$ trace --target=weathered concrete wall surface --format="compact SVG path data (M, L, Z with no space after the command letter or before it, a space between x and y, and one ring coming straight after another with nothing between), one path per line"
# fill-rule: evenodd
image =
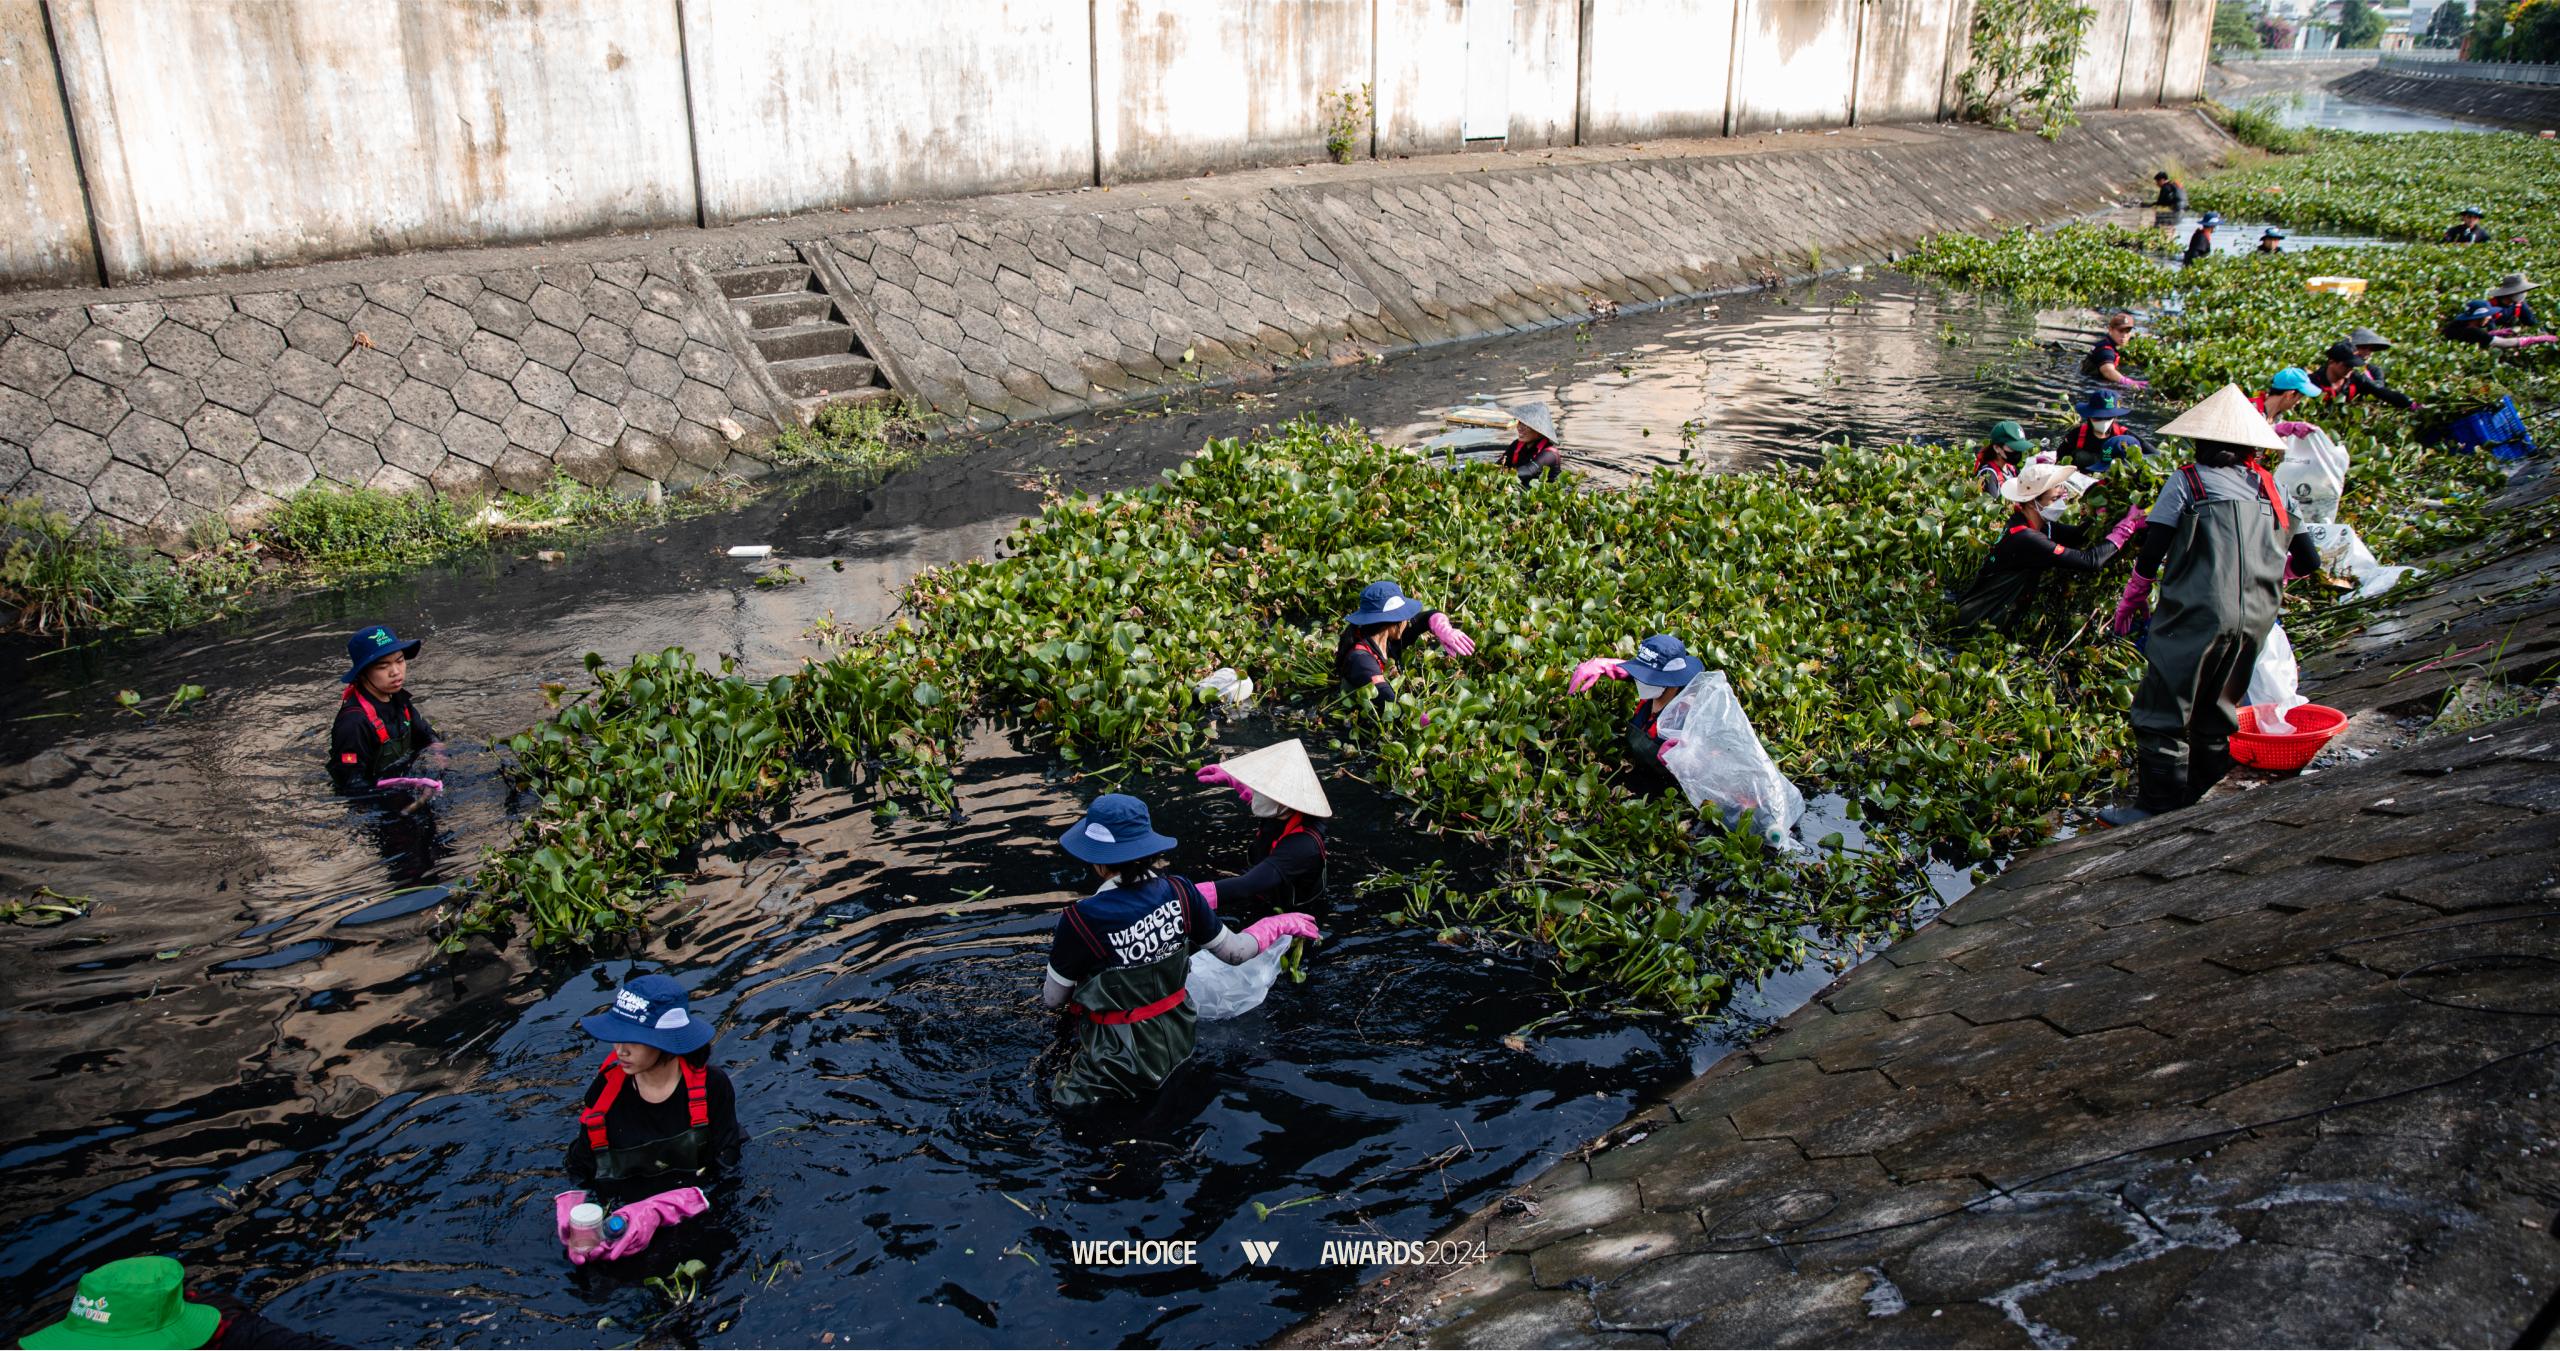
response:
M1375 147L1386 155L1458 152L1472 136L1524 148L1938 118L1970 7L1962 0L957 0L873 23L867 9L781 0L0 0L0 132L7 135L11 195L0 228L0 288L117 283L422 249L589 236L890 202L1093 183L1116 184L1321 158L1329 124L1327 96L1376 85ZM2200 86L2212 0L2102 0L2081 82L2092 107L2191 97Z
M167 545L207 517L252 515L314 481L475 497L498 485L532 491L558 470L595 486L685 482L715 470L756 471L755 441L802 417L823 389L791 387L790 368L816 356L801 343L831 335L838 365L871 370L955 423L988 426L1320 361L1573 320L1598 297L1634 305L1801 272L1809 247L1835 262L1874 261L1931 233L2062 216L2141 182L2158 162L2212 160L2225 143L2193 112L2101 113L2057 141L1944 124L1550 151L1253 171L1170 184L930 203L665 236L320 265L284 273L22 296L0 303L0 489ZM879 395L825 377L836 397ZM832 307L847 329L809 322Z
M96 262L77 159L39 0L0 0L0 195L0 284L13 277L96 278Z
M1093 181L1093 67L1086 0L989 0L975 4L920 5L900 11L895 22L865 22L842 6L795 0L687 0L683 14L704 220L709 225L847 204L1045 188Z
M58 0L51 4L110 282L377 252L642 228L693 219L692 164L675 9L620 0L556 0L537 6L249 0Z

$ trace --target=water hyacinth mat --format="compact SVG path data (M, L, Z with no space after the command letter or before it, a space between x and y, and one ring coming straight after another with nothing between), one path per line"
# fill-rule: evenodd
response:
M1686 1014L1710 1008L1736 984L1805 958L1810 945L1884 934L1927 895L1927 858L1979 861L2042 837L2056 807L2122 781L2124 710L2139 658L2122 645L2054 640L2049 651L1986 635L1944 646L1945 590L1969 580L1997 526L1998 505L1974 490L1961 452L1912 446L1831 452L1818 467L1729 475L1668 468L1625 492L1581 492L1569 481L1523 493L1501 468L1439 466L1350 427L1297 422L1250 441L1219 441L1145 490L1055 500L1007 539L1000 559L948 565L910 584L906 618L790 675L751 683L673 649L617 666L590 656L596 687L510 744L523 782L543 796L517 841L486 866L458 933L521 925L541 944L640 928L683 854L717 829L750 820L831 764L858 767L851 792L945 805L966 719L1013 722L1098 779L1187 765L1216 709L1194 686L1221 665L1250 674L1352 772L1410 801L1415 825L1474 840L1504 859L1493 889L1457 895L1433 877L1370 879L1392 919L1471 927L1480 939L1538 945L1567 988ZM1730 680L1771 753L1808 794L1834 788L1862 805L1868 847L1843 851L1836 835L1789 853L1707 825L1677 792L1638 796L1623 784L1631 683L1566 694L1570 668L1658 632L1675 633ZM1340 616L1363 584L1385 577L1453 617L1479 650L1452 658L1426 639L1402 662L1393 706L1337 695L1331 667Z

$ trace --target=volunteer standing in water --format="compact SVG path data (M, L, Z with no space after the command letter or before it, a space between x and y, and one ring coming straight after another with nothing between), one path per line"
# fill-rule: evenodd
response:
M337 791L353 796L381 798L415 807L441 791L443 785L432 778L392 778L413 766L440 772L446 763L444 745L413 702L405 683L408 661L422 648L422 640L402 640L379 624L359 631L347 641L351 666L340 678L345 688L332 731L329 769Z
M1331 813L1329 802L1301 741L1293 739L1199 770L1199 782L1234 788L1260 822L1245 873L1225 880L1197 884L1211 908L1234 913L1248 906L1288 909L1313 907L1322 893L1326 871L1326 825Z
M2137 801L2099 813L2108 824L2125 825L2193 803L2230 771L2229 741L2261 647L2276 619L2285 579L2316 574L2319 558L2308 531L2287 516L2283 495L2255 459L2258 450L2283 450L2285 445L2236 387L2228 385L2160 430L2195 442L2194 462L2171 474L2147 515L2148 534L2115 616L2115 631L2128 633L2157 590L2147 645L2148 670L2129 713L2137 745Z
M1133 796L1110 794L1099 797L1059 842L1069 855L1089 865L1099 886L1093 895L1071 903L1058 921L1040 996L1045 1007L1066 1007L1080 1019L1073 1058L1052 1084L1056 1100L1067 1107L1138 1096L1155 1091L1192 1054L1197 1016L1186 989L1191 953L1204 948L1229 965L1242 965L1283 937L1318 938L1312 916L1288 912L1257 921L1241 932L1226 930L1203 893L1188 880L1162 872L1164 857L1178 842L1153 830L1147 805Z
M1518 423L1514 444L1505 451L1503 463L1516 473L1523 488L1531 487L1542 473L1551 483L1560 477L1565 454L1557 443L1556 427L1545 403L1532 403L1506 409Z
M633 1196L687 1184L706 1171L735 1169L742 1146L733 1086L724 1071L709 1064L709 1048L717 1032L711 1023L690 1016L687 990L671 977L653 974L636 977L618 990L610 1007L581 1021L584 1031L613 1047L587 1088L566 1163L567 1172L581 1183L644 1183Z
M2027 616L2046 576L2054 571L2095 572L2105 567L2144 522L2144 511L2136 506L2112 527L2102 542L2090 548L2088 526L2061 523L2077 496L2069 485L2074 469L2064 464L2033 464L2001 486L2001 495L2012 506L2011 519L1955 611L1958 630L1987 624L2002 633L2014 635Z
M1396 699L1391 677L1394 660L1420 635L1417 628L1426 628L1452 656L1470 656L1476 649L1471 639L1453 625L1441 611L1428 609L1404 594L1394 581L1380 580L1362 589L1357 609L1345 618L1346 627L1337 644L1336 673L1346 687L1372 689L1375 705L1383 709Z
M1647 797L1676 784L1675 777L1663 762L1663 752L1681 743L1662 736L1657 723L1663 710L1704 672L1703 664L1673 635L1657 634L1641 642L1633 659L1593 658L1580 663L1569 676L1568 694L1577 694L1594 687L1602 678L1634 680L1638 699L1625 734L1630 751L1634 786Z

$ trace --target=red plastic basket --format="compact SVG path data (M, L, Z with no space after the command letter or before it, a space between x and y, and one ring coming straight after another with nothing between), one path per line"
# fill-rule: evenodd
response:
M2299 771L2346 724L2347 716L2339 711L2314 704L2303 704L2286 711L2286 718L2297 730L2287 735L2258 734L2254 707L2242 707L2238 717L2239 730L2230 737L2230 752L2237 762L2271 772Z

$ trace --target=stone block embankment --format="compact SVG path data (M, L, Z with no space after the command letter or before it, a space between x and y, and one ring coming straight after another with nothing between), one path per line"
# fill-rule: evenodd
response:
M2332 82L2330 88L2353 99L2411 109L2466 121L2530 131L2560 127L2560 86L2524 85L2454 78L2415 77L2365 69Z
M134 288L22 294L0 304L0 490L170 546L207 518L242 519L317 481L470 496L539 487L555 472L623 490L761 468L757 443L831 402L904 394L956 424L990 427L1273 369L1568 322L1606 301L1632 306L1883 258L1934 233L2057 219L2144 185L2159 165L2203 166L2229 144L2192 111L2100 113L2054 141L1969 127L1926 125L1281 169L1173 182L829 213L717 230L374 260Z

